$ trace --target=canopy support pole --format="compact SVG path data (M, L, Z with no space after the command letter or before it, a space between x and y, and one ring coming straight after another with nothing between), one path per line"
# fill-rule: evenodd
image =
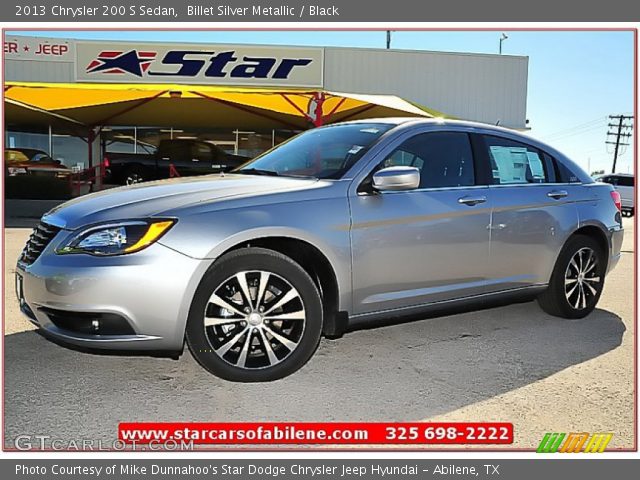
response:
M52 127L50 123L48 126L48 153L51 158L53 158L53 146Z
M325 119L323 111L323 108L325 100L325 96L324 92L316 92L314 95L314 99L316 102L315 113L314 111L315 117L313 123L315 127L319 127L323 125Z
M308 121L313 123L313 119L308 115L308 113L303 110L288 97L287 94L281 93L280 94L281 96L302 115L308 120Z
M91 169L93 165L93 145L95 138L95 132L93 127L90 127L88 133L87 137L88 151L88 169ZM92 192L93 190L93 182L91 182L89 186L89 191Z
M314 101L316 102L315 108L313 116L303 110L284 93L280 93L281 96L303 116L316 127L319 127L323 125L325 121L329 116L324 117L323 110L323 106L326 99L324 92L314 92L309 102ZM344 97L339 104L334 109L332 113L339 107L344 100Z

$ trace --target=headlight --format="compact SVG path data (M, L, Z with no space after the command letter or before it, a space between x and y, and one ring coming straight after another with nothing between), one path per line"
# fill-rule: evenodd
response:
M175 224L175 220L164 220L137 221L114 223L90 227L70 237L55 252L59 254L72 254L83 253L100 256L119 255L137 252L154 243Z

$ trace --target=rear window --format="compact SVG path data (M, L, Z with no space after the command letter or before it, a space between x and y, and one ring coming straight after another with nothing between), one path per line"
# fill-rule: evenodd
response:
M15 150L6 150L5 153L5 161L7 164L10 163L15 163L26 162L29 160L27 156L22 152Z
M630 187L634 187L634 177L630 176L608 175L598 179L598 181L616 186Z
M634 185L634 177L626 176L619 176L621 177L617 177L619 186L628 187L633 187Z
M543 155L545 160L545 164L549 165L549 168L555 169L555 180L551 180L559 183L580 183L580 178L561 162L556 160L555 158L543 152Z

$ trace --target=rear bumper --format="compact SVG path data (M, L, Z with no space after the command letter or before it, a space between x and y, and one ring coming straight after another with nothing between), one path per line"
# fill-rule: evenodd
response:
M609 229L610 237L610 243L609 259L607 267L607 273L614 269L620 260L622 244L624 236L624 230L621 225L618 227L614 227Z

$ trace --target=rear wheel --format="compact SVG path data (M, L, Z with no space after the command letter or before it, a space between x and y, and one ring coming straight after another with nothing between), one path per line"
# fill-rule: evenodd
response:
M277 380L294 372L303 366L314 353L319 343L322 326L322 306L319 292L310 276L293 260L277 252L260 248L245 248L227 254L214 264L204 277L196 292L190 311L186 332L187 343L193 355L201 365L212 373L227 380L249 382Z
M598 301L603 290L606 264L606 256L599 244L593 238L582 235L575 235L569 239L558 258L548 288L538 298L539 303L543 310L552 315L567 318L582 318L592 312Z
M123 176L123 185L131 185L144 182L148 180L148 175L142 167L134 165L126 169Z

